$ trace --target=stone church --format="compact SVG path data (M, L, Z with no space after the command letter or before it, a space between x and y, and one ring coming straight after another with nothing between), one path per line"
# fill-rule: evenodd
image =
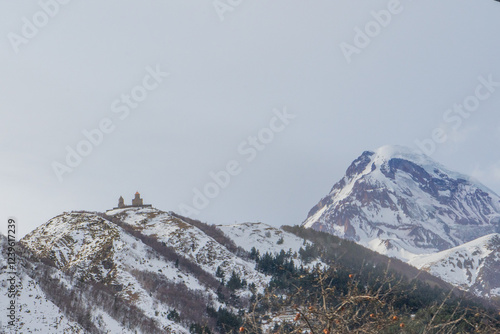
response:
M132 205L125 205L124 200L122 196L120 196L118 203L118 207L114 209L126 208L135 207L152 207L152 205L150 204L144 204L139 192L137 192L136 191L135 196L132 200Z

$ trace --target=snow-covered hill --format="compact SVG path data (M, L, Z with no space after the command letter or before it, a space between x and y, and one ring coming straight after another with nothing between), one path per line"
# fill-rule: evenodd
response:
M327 265L318 259L306 262L299 256L301 248L302 250L313 243L288 232L280 228L273 227L263 223L240 223L242 224L222 225L217 225L217 227L239 246L249 252L254 248L260 255L267 253L276 255L282 252L291 253L296 265L311 269L317 266L326 267Z
M273 253L279 253L281 250L294 252L298 252L300 248L305 246L307 242L300 238L279 228L273 227L263 223L241 223L243 224L223 225L216 226L220 229L238 245L248 251L257 246L261 254L266 252Z
M151 248L116 225L96 214L83 212L73 212L59 215L26 236L21 242L26 247L39 259L46 259L53 262L56 268L82 281L103 284L118 292L118 296L137 307L143 316L158 322L160 328L167 330L175 330L182 333L187 331L166 318L172 307L157 301L142 285L138 277L137 272L161 273L167 279L175 283L181 283L194 290L204 289L202 285L195 278L184 273L177 269L173 263L166 261ZM111 334L116 329L117 324L120 331L125 329L120 326L118 321L109 321L112 317L103 310L95 308L91 316L94 319L105 316L110 324L118 322L109 328Z
M498 232L500 227L500 197L482 184L466 176L448 169L424 155L407 148L398 146L384 146L373 152L365 152L353 162L347 170L345 175L332 189L310 212L302 226L326 232L355 241L362 245L378 252L404 260L408 260L419 254L430 254L457 246L488 234Z
M132 227L144 235L152 237L160 242L167 244L186 257L198 265L208 273L215 276L217 268L221 268L225 273L225 279L228 279L234 269L248 280L248 282L255 283L258 287L263 288L268 282L268 278L255 270L255 263L247 261L240 257L237 250L232 253L228 248L228 246L215 239L199 228L180 218L174 214L164 212L151 208L144 208L134 209L121 209L108 211L107 215L118 218L126 224Z
M136 313L163 331L175 333L188 333L189 321L183 324L167 317L173 311L178 312L183 318L202 320L202 315L197 316L195 312L204 313L208 304L215 309L222 307L237 311L232 304L228 304L220 298L220 281L228 281L234 272L246 280L247 288L232 292L243 299L251 297L250 284L258 291L262 291L271 278L255 270L255 262L249 259L246 251L238 246L218 228L150 207L140 207L111 210L105 213L77 212L65 213L52 219L24 237L21 244L32 253L34 258L48 262L63 273L71 276L74 281L81 281L92 285L102 285L115 294L128 305L132 305ZM116 324L110 332L142 329L120 325L121 321L105 310L95 305L89 316L94 322L103 317ZM293 247L303 243L302 239L286 234L287 241L293 239ZM163 287L163 293L152 293L151 288L157 286ZM67 283L69 291L75 288L73 283ZM189 307L189 303L197 303L197 307Z
M463 289L474 293L479 296L491 297L500 295L500 234L491 234L453 248L434 254L418 256L410 261L409 264L429 272L434 275Z
M15 265L17 274L16 279L17 296L16 300L16 320L13 322L14 326L9 325L10 320L7 316L6 310L10 305L11 298L9 296L8 280L11 276L6 255L6 238L0 234L0 288L2 292L0 299L0 307L2 311L0 322L0 330L4 333L49 333L60 334L69 333L82 334L87 332L75 321L70 319L50 300L37 281L30 277L26 269L23 265L25 259L18 257Z

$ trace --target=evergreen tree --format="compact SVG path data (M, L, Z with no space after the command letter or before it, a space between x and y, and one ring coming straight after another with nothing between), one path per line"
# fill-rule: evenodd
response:
M237 290L242 288L243 286L240 276L240 275L233 271L231 276L227 283L227 287L231 290Z

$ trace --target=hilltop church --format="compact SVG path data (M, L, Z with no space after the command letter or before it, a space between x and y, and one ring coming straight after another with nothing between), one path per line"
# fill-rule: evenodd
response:
M140 196L140 193L136 191L135 196L132 200L132 205L125 205L124 200L122 196L120 196L118 203L118 207L114 208L115 209L127 208L136 207L152 207L152 205L150 204L143 204L143 200Z

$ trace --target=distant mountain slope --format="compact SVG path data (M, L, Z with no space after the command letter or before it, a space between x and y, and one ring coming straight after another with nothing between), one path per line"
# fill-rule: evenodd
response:
M462 245L434 254L418 256L410 261L410 264L429 272L434 275L463 289L475 293L476 295L489 297L500 296L500 234L491 234Z
M373 152L365 152L350 165L345 175L332 189L310 212L302 226L330 233L354 241L378 252L404 260L408 260L419 254L428 254L451 248L485 235L500 231L500 197L488 188L471 178L450 170L424 155L407 148L396 146L384 146Z
M270 252L271 253L278 253L282 250L296 252L298 252L300 248L305 246L307 243L304 239L300 238L293 234L286 232L279 228L273 227L269 225L261 223L240 223L242 224L226 225L216 225L220 229L238 245L247 251L251 251L252 247L257 247L260 253Z

